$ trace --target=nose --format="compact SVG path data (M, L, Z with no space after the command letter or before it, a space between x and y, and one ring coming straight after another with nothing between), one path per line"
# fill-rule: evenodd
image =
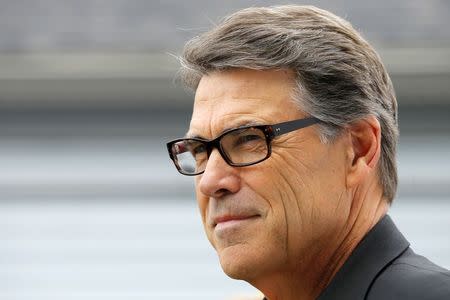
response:
M197 183L200 192L209 197L219 198L225 195L238 192L240 188L240 181L239 172L236 167L233 167L227 164L217 149L214 149L210 155L204 172Z

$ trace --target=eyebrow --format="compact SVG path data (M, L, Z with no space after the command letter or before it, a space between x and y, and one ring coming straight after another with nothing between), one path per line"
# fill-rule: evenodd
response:
M235 129L237 129L248 126L258 126L263 125L259 122L255 121L243 120L243 121L233 125L234 126L230 126L223 129L221 131L217 136L219 136L228 131ZM195 135L190 134L187 132L184 137L187 138L195 138L208 140L208 138L206 138L201 135L193 134Z

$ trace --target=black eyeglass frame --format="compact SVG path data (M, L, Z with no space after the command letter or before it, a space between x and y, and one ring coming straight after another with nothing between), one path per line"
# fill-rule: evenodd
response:
M185 173L178 164L171 150L173 145L178 142L188 140L200 142L204 144L206 148L208 158L214 148L218 149L220 154L227 164L234 167L241 167L250 166L261 162L269 158L271 154L271 143L273 139L281 135L297 130L322 122L320 120L314 117L307 117L309 118L304 118L280 123L271 125L252 125L235 128L226 131L214 139L210 140L199 138L181 138L170 141L166 144L169 155L171 159L174 163L177 169L181 174L189 176L195 176L204 173L204 170L196 173ZM245 129L254 128L262 130L266 138L267 150L267 155L263 158L257 161L249 163L233 163L223 149L220 142L223 137L231 132Z

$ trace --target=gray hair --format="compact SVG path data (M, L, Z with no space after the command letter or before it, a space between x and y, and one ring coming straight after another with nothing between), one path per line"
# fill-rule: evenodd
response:
M212 72L240 68L259 70L278 69L289 69L295 72L296 78L293 100L298 104L300 109L324 122L320 127L320 135L323 143L331 142L347 125L371 115L379 120L381 127L381 155L378 173L384 197L391 203L395 195L397 184L396 151L398 136L397 111L397 103L392 83L377 53L348 22L327 11L311 6L288 5L263 8L250 8L241 10L227 17L211 30L190 40L186 45L180 59L182 66L180 71L181 79L185 85L195 91L202 76Z

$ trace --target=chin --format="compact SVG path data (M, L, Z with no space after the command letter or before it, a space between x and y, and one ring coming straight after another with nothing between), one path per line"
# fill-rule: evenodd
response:
M258 254L260 255L262 253L255 253L255 251L249 248L248 244L238 244L236 245L230 246L220 250L218 253L221 266L225 274L234 279L243 280L250 280L255 274L256 269L258 269Z
M230 277L234 279L247 280L249 275L254 271L255 265L255 257L251 253L244 245L233 245L221 250L218 254L219 255L220 265L222 266L222 270Z

